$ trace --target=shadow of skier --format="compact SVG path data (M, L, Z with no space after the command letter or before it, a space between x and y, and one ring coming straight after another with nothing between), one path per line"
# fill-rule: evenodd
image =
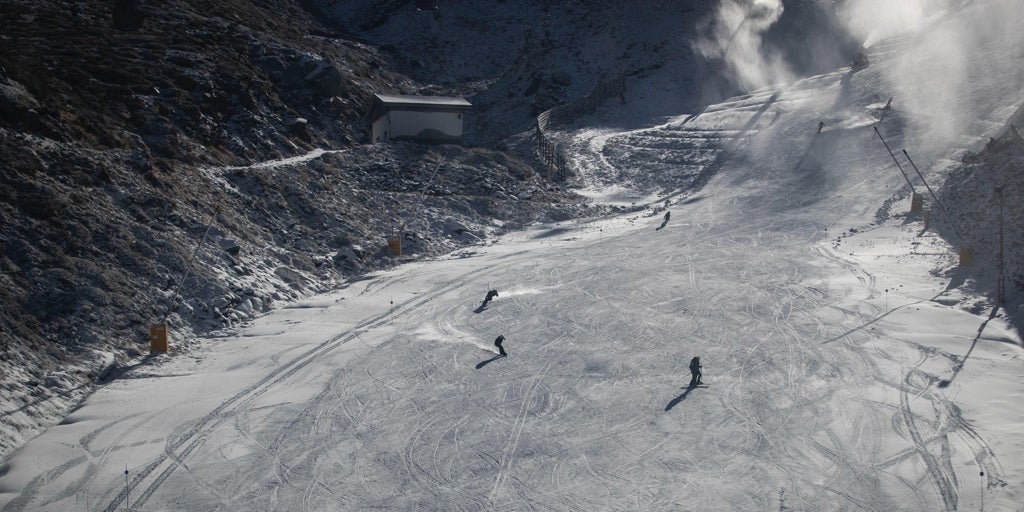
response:
M686 398L691 391L699 386L693 385L695 386L688 386L684 392L669 402L665 408L666 413L669 411L679 403L686 399Z
M479 370L488 364L498 359L505 357L505 356L499 354L487 360L481 361L474 367Z

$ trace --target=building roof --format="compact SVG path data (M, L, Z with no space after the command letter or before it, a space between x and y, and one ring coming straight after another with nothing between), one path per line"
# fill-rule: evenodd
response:
M438 107L442 106L447 108L468 109L472 108L472 104L463 98L459 97L437 96L396 95L375 94L375 100L390 107L401 106L434 107Z
M436 96L399 95L374 94L374 100L368 115L369 121L373 122L385 115L387 111L399 109L403 110L449 112L459 112L472 109L473 105L462 97Z

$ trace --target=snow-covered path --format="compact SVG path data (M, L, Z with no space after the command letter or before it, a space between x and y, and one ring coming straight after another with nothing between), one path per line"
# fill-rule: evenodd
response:
M626 133L582 132L579 161L596 179L644 181L640 172L679 173L677 186L662 186L663 197L678 197L663 228L661 212L536 228L485 247L367 277L339 291L270 314L231 337L215 339L183 357L161 357L96 392L79 410L16 453L0 470L0 511L12 511L130 510L623 510L1010 510L1024 499L1024 446L1013 437L1024 423L1020 340L986 310L974 316L952 305L961 300L932 269L954 264L952 248L923 231L900 192L903 182L872 131L885 102L872 69L853 74L842 71L711 107L701 114ZM692 356L702 357L706 387L686 388ZM509 358L496 358L491 340L503 333ZM898 140L900 124L885 121L879 128ZM486 309L478 306L489 288L500 294ZM706 179L699 193L673 196Z

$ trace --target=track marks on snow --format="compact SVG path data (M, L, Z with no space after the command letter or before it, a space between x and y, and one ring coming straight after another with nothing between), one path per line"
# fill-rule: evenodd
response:
M544 379L551 364L550 361L530 384L528 389L521 401L520 408L510 431L503 451L499 461L499 465L494 485L488 497L488 502L493 503L501 490L502 491L511 472L511 468L515 460L516 450L526 422L531 416L529 414L534 396L544 383Z
M435 298L460 287L465 281L461 279L439 287L431 292L413 297L388 310L363 321L354 328L339 334L317 345L295 358L281 365L259 381L225 401L179 436L169 440L163 455L136 471L127 488L122 490L105 508L104 512L113 512L124 502L126 491L135 496L135 506L142 507L158 488L178 467L186 467L185 461L191 453L204 443L203 433L223 422L227 418L247 407L259 397L279 385L326 354L355 339L365 330L382 326L394 315L421 307ZM463 277L469 277L483 270L476 270Z

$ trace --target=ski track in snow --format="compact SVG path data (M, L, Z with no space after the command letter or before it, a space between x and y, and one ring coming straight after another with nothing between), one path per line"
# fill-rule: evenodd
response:
M361 331L378 326L397 310L410 307L415 307L429 301L436 296L449 291L449 287L442 287L429 294L409 300L395 308L366 321L356 328L338 335L316 346L301 356L279 367L255 385L248 388L243 392L224 402L185 433L168 443L164 451L165 456L157 459L136 473L132 481L131 488L137 496L133 502L135 507L144 506L146 502L159 487L179 467L188 470L185 461L192 451L202 446L205 433L217 427L228 417L246 409L250 403L275 386L280 384L318 358L358 337ZM112 512L118 509L125 501L125 489L116 495L104 510Z

